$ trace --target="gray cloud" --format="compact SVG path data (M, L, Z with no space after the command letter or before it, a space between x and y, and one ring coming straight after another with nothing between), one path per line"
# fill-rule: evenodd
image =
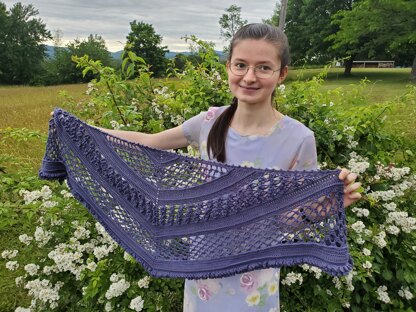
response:
M168 46L171 51L185 51L188 45L180 38L186 35L195 35L201 39L214 42L218 50L222 49L224 43L220 38L220 28L218 24L219 18L230 5L235 4L242 7L242 18L252 22L259 22L263 19L271 17L276 2L271 0L230 0L218 1L208 0L204 1L182 0L115 0L111 1L105 0L73 0L69 1L59 0L19 0L26 5L32 3L39 12L39 16L51 31L60 29L63 33L64 44L77 38L84 39L90 34L99 34L106 40L107 47L112 51L122 50L127 35L130 31L130 24L133 20L142 21L152 24L156 32L163 37L163 44ZM9 9L16 1L3 1Z

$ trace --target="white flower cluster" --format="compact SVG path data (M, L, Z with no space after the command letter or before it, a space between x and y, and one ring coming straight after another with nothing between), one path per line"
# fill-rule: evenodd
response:
M332 280L334 284L336 289L341 289L343 284L342 285L342 281L344 282L348 290L352 292L354 289L354 287L352 283L353 277L353 276L358 274L357 273L356 271L350 271L347 276L346 276L342 278L338 277L334 277Z
M161 96L161 97L166 99L174 97L174 93L173 92L169 92L169 88L166 86L162 87L164 88L156 88L153 90L154 94Z
M23 190L23 189L19 191L19 195L24 197L25 204L29 204L39 199L48 200L50 199L52 195L52 190L48 187L50 186L44 185L40 191L38 190L33 191Z
M101 245L103 246L98 246L94 248L94 255L98 261L108 256L108 254L112 252L112 250L109 246L105 245Z
M365 226L363 222L362 221L359 221L355 222L355 223L351 225L351 228L358 234L362 233L365 228Z
M370 256L371 255L371 251L368 249L367 248L363 248L363 254L366 256Z
M27 273L31 276L32 276L36 275L40 267L38 267L40 266L33 263L29 264L26 264L24 268Z
M399 291L398 290L398 295L403 298L407 300L410 300L414 298L412 297L414 297L412 292L410 291L409 287L403 287L403 285Z
M347 147L351 149L352 149L358 146L358 142L354 140L354 135L356 130L354 127L350 126L345 126L344 129L344 133L348 134L346 136L348 142L347 143ZM353 158L355 158L356 157L350 156Z
M48 253L48 257L54 261L54 265L53 270L55 272L63 272L67 271L73 273L78 281L79 281L81 272L84 268L84 267L78 265L83 263L82 253L78 251L71 252L73 251L67 251L67 246L64 244L55 247L55 249Z
M54 201L44 201L41 205L40 207L43 208L52 208L58 205L58 202Z
M365 261L362 266L363 266L363 268L368 270L372 268L372 263L368 261Z
M175 125L179 125L184 124L182 123L186 120L185 119L184 117L180 115L176 115L176 116L171 115L171 122Z
M107 312L113 311L112 303L111 302L107 302L105 306L104 310Z
M47 244L52 237L53 235L53 233L49 231L45 230L41 227L36 227L36 229L34 235L35 241L38 242L38 246L41 247Z
M151 276L146 276L144 277L137 282L139 283L137 283L140 288L147 288L149 287L150 277Z
M387 243L385 239L386 235L387 234L383 231L380 232L380 233L374 236L373 241L379 248L383 248L386 247Z
M298 281L300 286L303 282L303 278L301 274L299 273L289 272L286 276L282 281L281 284L283 285L287 285L289 286L296 283Z
M85 239L89 238L90 234L90 230L87 229L83 226L85 225L80 225L77 223L73 225L77 227L76 228L73 235L74 235L75 238L79 240L84 239ZM88 223L87 226L89 225Z
M30 281L25 285L25 289L29 289L29 295L33 297L34 300L39 300L45 303L49 303L50 307L53 309L58 307L58 301L60 297L59 295L59 291L63 284L59 282L53 286L49 280L43 279L44 280L35 279L37 280Z
M403 178L410 173L410 168L408 167L404 167L400 168L396 167L392 164L388 166L384 166L379 162L375 165L377 172L376 177L383 178L393 179L394 181L398 181Z
M397 204L393 202L388 202L390 203L384 203L383 206L385 208L389 211L395 211L397 207Z
M379 200L381 199L383 201L390 201L394 199L398 195L393 191L395 190L389 190L385 191L375 191L368 194L368 196L369 196L378 201Z
M73 195L71 193L66 190L63 190L59 193L65 198L73 198Z
M122 125L120 125L117 121L113 120L110 121L111 126L114 130L118 130L121 129Z
M19 265L17 261L8 261L6 264L6 268L11 271L14 271L18 269Z
M370 166L369 161L368 163L368 158L363 157L359 155L355 152L351 152L350 155L350 159L348 164L348 168L349 168L351 172L355 173L358 175L364 173Z
M364 208L361 208L355 207L351 210L355 213L356 213L357 217L368 217L369 215L369 210Z
M27 235L27 234L23 234L19 236L19 241L26 245L26 246L30 245L30 244L33 239L33 237Z
M93 92L98 90L98 88L96 88L94 83L93 82L89 82L87 86L87 89L85 93L87 95L91 95Z
M5 259L12 259L16 257L18 253L18 250L4 250L2 253L2 258Z
M137 296L137 297L131 300L129 307L131 309L138 312L141 311L142 311L144 305L144 301L141 296Z
M391 302L390 298L387 292L387 287L383 285L379 287L378 287L377 291L378 299L383 302L387 304Z
M318 279L320 278L322 274L322 270L317 267L308 265L309 264L304 264L300 266L302 267L302 269L309 272L314 274L316 279Z
M105 295L105 297L109 300L113 298L121 296L130 286L130 283L124 279L122 279L118 281L111 284Z
M110 281L113 283L120 281L121 279L125 279L125 275L120 273L113 273L110 277Z
M389 212L386 221L386 223L390 224L394 224L396 225L391 225L389 226L390 230L386 229L386 230L392 234L396 235L400 232L399 226L403 232L408 233L409 233L414 230L416 230L416 218L410 217L409 217L407 212L397 211L392 211L394 212Z

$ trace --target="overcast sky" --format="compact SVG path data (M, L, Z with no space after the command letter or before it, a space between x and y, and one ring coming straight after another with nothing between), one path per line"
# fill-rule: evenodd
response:
M46 23L47 27L52 33L59 28L63 33L63 43L65 44L76 39L86 39L89 34L97 34L102 36L106 42L108 49L113 52L123 49L127 34L130 32L130 24L133 20L142 21L153 25L155 32L163 36L163 45L167 45L170 51L187 51L188 45L180 38L186 35L195 35L201 39L215 42L217 50L222 50L224 43L220 36L220 29L218 21L221 16L230 5L235 4L242 8L241 16L249 22L260 22L264 19L271 17L276 4L276 0L168 0L50 0L14 1L0 0L5 3L9 10L16 2L20 2L25 5L32 4L39 12L38 16Z

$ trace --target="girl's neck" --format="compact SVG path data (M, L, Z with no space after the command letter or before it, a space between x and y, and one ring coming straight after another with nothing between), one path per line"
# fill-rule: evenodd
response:
M243 103L239 103L236 111L230 124L230 126L239 133L243 135L267 135L270 129L284 116L270 105L260 105Z

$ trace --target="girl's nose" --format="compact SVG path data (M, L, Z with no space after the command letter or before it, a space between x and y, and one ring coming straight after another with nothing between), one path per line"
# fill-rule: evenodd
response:
M257 77L255 72L255 68L251 67L249 67L247 73L244 75L243 80L246 82L252 82L257 80Z

